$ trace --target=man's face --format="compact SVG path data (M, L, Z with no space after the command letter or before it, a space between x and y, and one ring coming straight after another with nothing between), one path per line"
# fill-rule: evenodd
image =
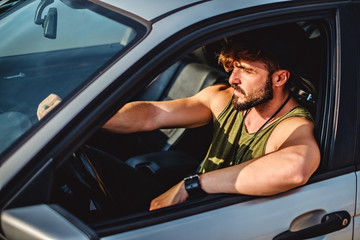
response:
M273 98L272 79L264 63L260 61L253 62L240 60L234 63L234 68L230 77L229 82L234 89L233 105L235 109L240 110L246 110L264 103Z

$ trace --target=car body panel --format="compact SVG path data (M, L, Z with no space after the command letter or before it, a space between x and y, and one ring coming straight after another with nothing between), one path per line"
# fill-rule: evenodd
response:
M184 7L195 4L203 2L204 1L194 0L168 1L164 0L158 1L155 5L154 2L143 0L145 1L138 1L136 5L133 4L133 1L129 0L120 1L108 0L103 0L102 2L126 11L138 16L149 21L156 18L160 16Z
M2 225L3 229L6 229L9 239L74 239L84 240L89 239L89 235L87 235L82 231L79 230L78 226L73 225L70 219L65 220L59 213L47 205L43 204L44 205L39 205L27 207L20 209L10 210L2 215L3 220ZM48 221L48 216L51 216L52 222ZM23 229L27 229L20 234L18 233ZM39 229L46 229L43 231L39 231Z
M357 199L356 204L354 220L354 235L353 239L359 239L360 237L360 200L359 202L360 196L360 182L359 175L360 171L356 172L357 179L357 183L356 198Z
M295 218L307 213L312 217L302 222L302 227L314 225L315 222L319 223L322 216L328 213L339 211L340 209L348 211L354 217L354 205L356 182L356 176L352 173L347 175L305 186L276 196L257 199L208 212L161 224L104 238L104 240L127 239L131 240L144 239L205 239L212 240L223 239L232 240L241 239L246 240L259 239L271 239L280 233L289 229L291 223L300 225L300 223L293 222ZM347 228L320 238L322 239L352 239L352 223ZM334 191L338 194L333 195ZM277 211L268 211L275 209Z

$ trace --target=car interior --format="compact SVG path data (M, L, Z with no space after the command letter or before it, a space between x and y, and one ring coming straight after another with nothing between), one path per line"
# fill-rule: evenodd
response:
M212 137L211 122L207 125L191 129L162 129L154 131L129 134L118 134L106 132L100 130L89 139L83 147L73 154L69 160L57 168L49 202L58 204L87 223L92 223L103 219L129 215L144 210L124 208L124 201L126 189L131 183L125 182L119 173L119 168L125 166L134 168L143 173L153 176L156 181L166 183L166 187L172 186L189 174L194 173L205 155ZM148 85L133 101L140 100L163 101L191 96L207 86L220 83L226 83L229 75L217 64L217 56L224 38L196 49L185 57L173 64L149 83ZM318 21L297 22L306 32L310 42L308 64L304 69L303 84L292 86L292 94L299 102L307 107L314 116L316 127L320 123L318 101L321 97L322 81L325 75L326 49L326 40L322 23ZM316 132L317 138L320 133Z

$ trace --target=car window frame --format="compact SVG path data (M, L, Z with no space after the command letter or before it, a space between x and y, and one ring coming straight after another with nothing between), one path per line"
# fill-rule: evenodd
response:
M153 78L167 67L166 62L169 62L170 57L173 61L178 60L184 57L184 52L189 52L205 43L213 40L217 40L220 36L225 37L229 32L238 33L255 28L260 28L268 24L258 23L265 20L260 18L253 21L238 21L243 25L236 24L236 30L229 26L222 28L223 32L218 34L212 38L209 36L208 29L196 31L188 29L178 34L182 36L187 36L186 39L179 40L177 36L173 36L173 39L168 39L169 42L164 42L157 47L160 48L153 51L159 52L165 46L172 49L175 53L169 54L165 60L161 59L161 55L156 56L156 61L160 61L155 68L151 61L145 57L138 63L146 69L146 64L151 64L151 70L147 71L142 71L140 75L135 70L131 73L132 77L128 81L140 79L136 84L141 82L145 85L147 83L141 75L145 72L147 77L145 78ZM185 203L165 209L161 209L154 213L140 214L142 222L139 227L138 218L132 221L131 217L127 217L117 220L111 221L112 227L115 222L125 225L111 228L111 232L115 230L121 232L135 229L141 227L152 225L200 213L231 205L237 203L252 200L258 197L239 195L215 194L217 195L208 196L204 199ZM334 6L329 9L311 10L305 7L296 14L290 17L286 14L274 17L268 16L269 19L275 19L274 25L280 23L297 21L306 18L308 19L319 18L327 19L330 28L336 26L336 15L332 10L337 8ZM326 72L328 80L324 84L326 99L331 98L334 94L336 88L328 81L337 73L337 69L333 62L329 61L335 54L331 49L336 47L336 34L333 29L328 29L330 35L329 40L334 42L328 47L327 66ZM320 120L322 127L331 126L334 120L332 110L333 102L326 110L328 118ZM310 180L309 184L329 178L329 175L321 173ZM354 168L341 168L341 171L333 171L331 177L351 172ZM322 133L324 136L323 142L331 141L332 129ZM92 225L101 234L107 233L106 227L99 224ZM327 147L323 147L322 151L327 151L331 156L331 150ZM178 50L176 51L169 46L171 41ZM207 38L206 40L199 37L193 37L201 32L203 38ZM146 56L154 56L154 54L150 53ZM324 166L325 173L329 170ZM198 25L191 27L199 29ZM226 19L222 22L225 26ZM210 28L211 24L205 27Z

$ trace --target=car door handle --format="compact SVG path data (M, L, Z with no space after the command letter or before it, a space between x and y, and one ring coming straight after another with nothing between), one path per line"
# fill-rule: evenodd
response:
M349 225L351 219L350 214L346 211L340 211L324 215L321 220L321 223L298 231L292 231L288 230L280 234L273 238L273 240L298 240L312 238L327 234L344 228Z

